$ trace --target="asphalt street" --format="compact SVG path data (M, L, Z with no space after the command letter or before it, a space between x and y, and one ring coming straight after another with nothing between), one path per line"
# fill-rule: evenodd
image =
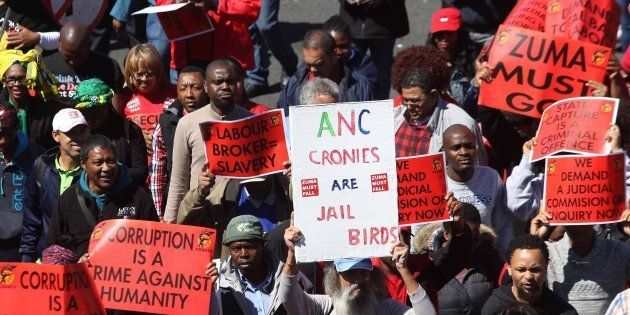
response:
M279 20L286 39L290 41L296 53L301 59L301 41L304 35L308 30L319 27L331 16L339 12L339 2L335 0L281 0ZM397 39L395 53L400 50L413 45L424 45L429 30L431 14L440 7L440 2L436 0L407 0L406 5L410 22L410 32L407 36ZM269 77L270 93L253 98L253 100L273 108L276 104L281 87L282 70L278 62L272 57ZM118 61L122 67L127 48L119 48L111 51L110 55Z

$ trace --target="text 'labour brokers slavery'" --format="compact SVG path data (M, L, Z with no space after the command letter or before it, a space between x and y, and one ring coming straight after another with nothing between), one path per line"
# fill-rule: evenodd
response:
M158 267L164 266L163 260L169 257L163 257L160 251L152 255L148 255L147 251L135 249L133 253L132 264L139 265L150 264L150 270L142 269L136 276L131 267L93 265L93 280L99 281L115 282L128 285L124 286L102 286L98 292L102 299L122 303L133 303L141 305L159 306L180 309L184 309L189 295L176 292L169 292L165 290L158 290L152 291L135 288L137 286L148 286L165 289L166 288L181 289L207 292L210 288L210 278L199 275L194 275L162 270ZM131 244L162 248L169 248L192 251L196 248L195 241L198 236L193 234L153 229L146 229L124 226L114 227L113 233L108 233L106 240L113 243L124 244Z

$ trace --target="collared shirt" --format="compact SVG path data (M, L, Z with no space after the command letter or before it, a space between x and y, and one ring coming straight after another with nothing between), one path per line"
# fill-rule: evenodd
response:
M403 157L427 154L429 150L429 146L431 137L431 133L427 129L428 118L422 121L411 123L405 118L395 135L396 155L398 157Z
M269 293L271 292L268 287L272 281L272 272L268 271L266 279L257 285L252 284L237 268L237 273L245 298L250 302L249 309L243 310L245 314L253 314L264 315L268 313L270 306L270 297Z
M73 180L76 175L81 171L81 167L79 166L71 170L64 170L59 163L59 158L58 156L55 160L55 166L60 176L60 190L59 194L61 195L68 187L72 185Z
M153 155L151 156L150 177L149 187L152 195L157 213L160 218L163 217L164 203L164 195L166 190L167 180L166 176L167 154L166 148L165 148L160 124L158 123L154 131L152 146Z

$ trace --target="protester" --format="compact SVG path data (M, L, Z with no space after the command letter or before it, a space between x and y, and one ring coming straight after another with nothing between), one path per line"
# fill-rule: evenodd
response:
M0 73L2 77L3 88L0 97L5 104L10 104L18 113L18 129L39 144L48 149L55 147L55 142L52 138L51 123L56 112L65 106L56 101L57 91L56 82L43 63L41 53L34 49L24 53L19 50L5 50L0 52ZM29 90L35 91L34 95L30 94Z
M222 121L230 121L248 117L252 114L236 103L236 97L240 91L238 87L239 77L229 61L221 58L210 63L206 71L206 77L205 88L211 104L181 118L175 131L173 153L173 165L170 180L168 198L164 215L164 221L171 223L176 222L180 204L188 191L197 187L199 175L207 163L206 159L204 142L199 131L199 123L205 122L211 119ZM226 186L229 180L217 175L216 182L208 198L215 204L219 204Z
M593 225L568 225L564 226L566 233L565 237L556 242L548 243L550 262L548 266L548 286L559 297L570 304L581 314L603 314L617 293L623 291L626 284L630 279L630 245L616 240L603 239L597 236ZM548 225L551 215L542 209L537 216L531 221L530 234L543 238L549 231ZM626 210L621 216L621 221L630 222L630 210Z
M119 162L115 147L109 138L97 134L89 137L82 146L80 156L82 171L78 182L69 187L60 197L53 212L46 239L47 246L60 245L64 239L71 239L62 244L80 256L87 253L91 233L97 223L105 220L116 219L131 219L153 221L159 221L150 195L140 186L133 182L128 168Z
M412 46L400 51L395 57L391 72L391 81L392 89L398 92L398 96L394 98L394 105L398 106L402 104L402 91L401 84L408 71L418 68L425 69L432 73L435 78L436 89L440 96L451 103L456 103L448 93L448 89L451 74L450 73L449 58L448 54L441 52L436 48L432 46Z
M495 248L496 236L491 228L482 224L478 210L470 204L462 202L462 219L471 230L473 253L465 263L463 269L438 291L439 314L479 314L485 302L494 288L498 287L498 281L503 268L504 262L499 253ZM448 247L455 234L453 228L453 222L445 222L432 224L417 233L415 240L418 250L430 252L434 261L439 261L444 247Z
M456 124L461 124L471 129L475 137L475 144L478 152L477 161L480 165L486 165L487 161L482 139L475 121L457 106L441 98L438 92L435 76L426 69L416 68L409 71L405 76L401 84L401 93L403 100L403 106L395 107L396 151L396 157L411 156L439 152L442 148L442 135L449 126Z
M439 306L438 291L459 273L470 258L472 253L472 244L470 230L462 218L462 205L450 192L445 196L446 208L453 219L453 236L449 245L431 257L425 253L410 255L407 263L408 269L416 281L421 284L435 307ZM396 301L409 305L408 290L405 285L407 282L396 266L388 257L383 258L373 258L372 263L381 269L385 275L388 294Z
M270 63L268 50L273 54L283 68L285 74L289 77L293 75L297 69L298 58L286 37L282 31L278 19L280 4L280 0L261 0L260 14L256 22L249 27L251 38L253 43L254 57L255 64L253 69L247 72L248 79L245 87L246 95L251 98L261 94L265 94L269 88L267 79L269 74L269 67Z
M75 22L69 22L62 27L60 37L60 44L59 51L44 58L44 62L50 71L56 78L59 83L59 88L60 100L65 102L71 104L74 96L76 96L76 90L81 82L88 79L97 78L105 82L117 95L122 91L124 80L119 65L115 60L95 51L90 50L90 34L86 26ZM118 102L115 98L114 105L118 106Z
M22 260L19 251L23 218L23 207L27 201L25 191L28 179L32 174L32 166L36 158L45 150L31 140L22 132L18 130L18 117L16 111L10 106L0 106L0 169L2 176L0 180L0 202L2 211L0 211L0 261L7 261L18 262Z
M211 61L227 57L232 57L239 61L244 69L248 69L254 66L254 55L248 26L256 22L261 6L261 0L220 0L218 1L194 1L197 9L206 12L214 28L214 32L208 32L179 41L171 41L171 82L176 83L179 71L189 64L205 69ZM185 0L156 0L157 6L189 2Z
M431 45L443 52L448 54L450 58L451 70L449 92L456 102L461 104L475 74L475 67L476 47L470 40L467 30L461 26L461 14L459 10L451 8L444 8L433 13L431 20L430 34L426 45Z
M38 46L45 50L55 50L59 45L59 34L56 22L42 4L36 3L29 1L4 0L0 2L0 17L3 17L6 24L6 38L0 42L0 50L11 49L17 49L26 52Z
M508 271L513 283L504 285L494 290L484 305L481 314L486 315L497 314L498 310L518 302L530 305L536 309L537 314L577 314L574 308L545 286L545 281L547 277L547 266L549 262L549 252L544 242L535 236L529 235L522 235L511 241L506 256L508 264Z
M300 104L330 104L339 102L339 86L334 82L328 79L324 78L315 78L310 81L302 88L300 96Z
M378 71L370 55L363 53L353 46L350 28L346 22L339 15L334 15L327 20L322 27L324 31L328 32L332 36L335 41L336 46L335 51L338 61L339 61L347 66L353 71L360 73L371 83L375 91L379 91L379 76Z
M453 124L443 132L443 149L445 153L447 164L447 184L450 190L454 192L456 198L462 202L471 203L479 212L482 223L493 228L498 233L498 242L497 247L500 253L505 253L507 246L513 237L512 223L514 219L507 207L506 189L498 173L490 167L476 165L478 150L475 144L475 137L468 127L458 124Z
M208 96L204 89L205 77L205 73L201 68L190 66L182 69L178 79L177 88L177 99L161 114L153 135L152 148L153 153L150 168L150 189L158 215L162 220L164 211L166 197L168 196L168 189L173 162L173 152L175 131L179 121L183 116L196 110L208 104Z
M392 249L392 258L398 271L403 279L412 308L388 297L384 276L379 268L374 268L369 258L358 259L352 258L334 260L334 267L329 266L325 272L324 284L326 288L327 295L310 295L297 288L298 282L298 269L295 257L295 245L300 242L302 237L298 228L292 226L285 231L284 239L288 249L288 253L280 280L279 298L289 314L364 314L368 313L383 314L437 314L426 292L413 277L407 266L409 247L400 241Z
M219 284L219 293L223 314L286 314L285 308L282 304L278 294L281 283L281 277L284 264L271 252L264 249L263 225L257 218L251 215L241 215L231 219L224 234L223 245L229 246L229 255L226 262L221 265ZM311 284L304 278L300 276L300 284L306 290L310 289Z
M155 48L149 44L141 44L131 48L125 59L125 66L124 70L126 85L121 95L121 101L122 111L125 117L138 125L142 130L146 145L147 150L149 157L151 156L153 133L158 123L159 115L172 104L176 97L177 93L174 86L169 83L162 68L160 56Z
M81 148L88 134L87 122L81 113L75 109L63 109L55 115L52 124L52 135L58 146L49 150L35 160L27 188L26 204L22 226L22 233L20 251L23 262L33 262L41 257L46 244L45 236L49 226L53 210L59 197L67 188L78 180L81 169L80 164L80 156Z
M138 126L115 112L112 105L113 91L102 81L98 79L89 79L81 82L77 90L74 99L76 103L75 108L80 110L85 117L91 130L91 134L98 134L106 136L114 145L118 161L125 165L128 169L134 182L139 185L144 185L148 175L146 147L142 132Z
M236 104L245 108L255 115L268 111L270 111L268 107L262 104L258 104L250 100L248 95L245 90L246 87L245 78L246 73L240 63L235 59L230 57L226 57L225 60L230 63L239 78L237 84L237 95L235 99Z
M376 99L385 99L389 98L390 74L393 61L393 52L396 39L404 36L409 33L409 23L404 1L365 1L343 0L340 3L340 15L350 27L353 40L358 50L364 55L369 51L378 69L379 79L379 89L375 93Z
M290 78L285 88L281 93L278 103L278 108L283 108L288 115L288 106L301 105L299 98L301 89L311 80L316 77L328 78L339 85L339 98L340 102L347 102L368 101L373 99L373 93L372 86L366 78L357 72L338 62L335 52L336 45L333 36L322 30L316 29L308 32L304 37L303 46L304 64L300 66L294 76Z

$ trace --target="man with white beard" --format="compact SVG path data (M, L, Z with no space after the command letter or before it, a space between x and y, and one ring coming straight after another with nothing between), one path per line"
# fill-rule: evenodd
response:
M286 262L280 279L279 298L288 314L326 314L335 315L358 314L369 314L418 315L423 314L432 315L436 314L435 309L424 289L418 284L407 267L407 260L409 256L409 247L401 242L397 243L392 250L392 258L404 281L413 309L388 297L387 288L385 284L385 278L381 270L372 266L371 259L342 259L334 261L334 266L328 267L325 272L324 286L328 295L310 295L301 290L297 281L298 270L295 257L295 246L302 238L300 230L293 226L286 229L284 237L288 250Z

